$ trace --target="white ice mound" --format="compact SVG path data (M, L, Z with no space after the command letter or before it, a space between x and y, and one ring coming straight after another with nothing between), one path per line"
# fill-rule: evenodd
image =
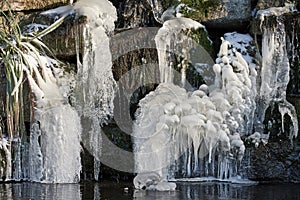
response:
M133 181L136 189L150 190L165 191L171 191L176 189L176 184L174 183L167 182L161 179L160 175L154 172L149 172L147 173L143 173L137 174Z
M81 0L77 1L74 5L74 11L75 9L77 15L80 16L87 16L88 22L90 26L96 27L100 27L100 26L104 27L107 31L113 31L114 29L114 23L117 19L117 14L116 9L109 0Z

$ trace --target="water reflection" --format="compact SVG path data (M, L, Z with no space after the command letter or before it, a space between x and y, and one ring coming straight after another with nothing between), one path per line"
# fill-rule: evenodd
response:
M33 199L58 200L66 200L70 199L75 200L81 200L80 188L80 184L50 184L28 183L14 183L12 184L0 184L0 199L7 200L13 200L22 199L26 200Z
M127 200L131 199L140 200L175 200L198 199L208 200L215 199L229 200L236 199L285 199L300 199L300 195L299 184L272 185L251 185L239 184L204 182L206 183L178 183L178 187L176 191L168 192L142 191L134 191L132 183L124 183L102 182L100 183L86 182L81 184L49 184L27 183L0 184L0 199L10 200L23 199L68 200L87 200L85 199L96 200L104 199L111 200Z

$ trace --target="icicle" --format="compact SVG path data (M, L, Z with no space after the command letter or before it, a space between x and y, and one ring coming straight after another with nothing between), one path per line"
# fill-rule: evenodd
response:
M99 181L100 167L100 161L95 158L94 159L94 177L95 181Z
M162 15L161 17L162 13L162 9L159 1L157 0L147 0L150 5L152 9L153 14L156 21L162 24L163 22Z
M7 179L5 180L9 180L11 179L12 165L12 159L9 145L10 145L6 139L4 138L3 137L1 143L0 147L3 149L5 157L6 158L2 158L4 161L5 165L4 167L5 171L1 172L4 173L1 175Z

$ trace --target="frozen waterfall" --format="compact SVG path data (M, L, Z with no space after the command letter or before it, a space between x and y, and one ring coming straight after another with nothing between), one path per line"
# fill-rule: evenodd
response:
M67 102L63 92L60 88L63 84L63 79L57 80L53 74L52 69L55 73L54 63L50 58L44 57L39 58L39 62L33 57L28 54L27 59L30 63L30 67L33 68L34 74L37 80L36 82L30 73L26 70L30 87L34 96L34 107L32 111L32 119L29 150L29 160L28 173L24 176L32 181L51 183L71 183L78 182L80 178L81 165L80 160L80 148L81 127L79 117L77 113ZM42 77L38 71L38 67L42 68Z
M294 128L289 133L289 138L292 139L297 136L298 124L295 108L286 99L286 91L289 80L289 73L290 67L286 47L286 35L284 25L278 16L285 12L289 12L288 8L272 8L258 12L257 16L261 21L260 27L263 33L262 44L261 67L248 52L249 48L255 51L252 38L249 34L228 33L221 38L222 42L215 64L211 67L214 72L213 82L207 85L201 85L198 90L190 91L184 90L185 68L181 71L182 83L175 86L174 77L175 72L172 57L176 53L189 60L189 38L175 36L184 30L202 27L200 24L182 18L166 21L156 36L156 41L158 52L161 83L155 91L149 93L145 98L140 101L133 130L134 135L136 171L140 173L154 171L165 179L180 178L201 178L196 180L216 179L230 179L239 175L239 167L245 151L245 147L242 138L250 139L256 147L262 142L266 143L268 138L264 134L262 125L267 108L273 103L277 103L282 117L282 128L284 133L284 114L289 115ZM264 23L270 15L276 17L276 23ZM212 78L202 74L207 79Z
M266 111L268 107L275 103L277 103L279 107L279 111L282 116L282 132L285 132L284 125L284 116L285 114L289 115L292 121L293 125L293 129L289 133L289 137L291 140L295 137L297 137L298 131L298 124L296 111L293 105L289 103L286 99L286 91L289 80L290 65L289 60L287 53L287 46L285 27L281 17L278 16L291 11L286 7L281 7L279 8L272 8L265 10L259 11L256 16L260 19L261 27L263 33L262 44L262 55L261 78L261 83L259 91L260 102L258 106L259 125L264 121ZM271 20L270 16L276 17L276 22L270 23L268 25L268 21Z
M75 14L77 18L83 17L87 17L87 22L81 26L83 30L78 30L77 45L77 51L78 55L77 60L77 77L71 72L66 72L61 68L57 66L61 64L47 57L38 55L34 52L26 56L26 60L29 65L23 67L29 83L30 89L34 96L33 107L31 111L31 121L30 134L29 138L25 138L24 146L22 152L19 150L17 152L15 165L17 169L13 169L13 179L18 180L23 179L27 179L31 181L49 183L74 183L79 182L81 169L81 159L80 155L82 142L84 146L94 157L95 178L97 181L100 167L101 143L101 125L106 124L113 114L113 103L115 82L113 78L111 68L112 64L109 43L109 35L114 31L114 21L117 19L115 7L108 1L82 0L77 2L72 6L65 6L44 12L44 15L58 16L62 14ZM4 139L0 145L6 147ZM10 173L7 173L7 179L11 178ZM10 171L12 166L7 165ZM71 99L72 106L69 104Z
M153 171L157 172L165 179L188 177L215 177L221 179L227 179L239 174L237 169L246 149L240 135L244 135L248 127L245 119L253 120L253 110L255 106L252 90L256 80L256 71L253 63L248 63L238 51L232 47L231 43L224 38L215 65L211 66L215 74L213 85L201 85L199 89L194 91L189 91L173 84L172 78L174 71L169 61L169 52L179 51L169 48L186 40L175 38L174 34L178 33L183 30L202 26L190 20L179 19L180 25L171 21L165 22L164 26L159 30L156 38L159 57L159 64L162 82L155 91L149 93L145 98L140 101L140 108L137 112L133 130L134 134L136 172L146 172ZM181 52L189 52L188 45ZM214 77L203 77L208 80Z
M117 15L116 10L112 3L106 0L101 1L91 0L82 0L75 3L74 8L78 16L87 16L87 22L84 26L82 31L83 39L78 38L77 51L78 74L75 95L75 106L79 113L81 118L82 130L82 141L84 146L94 157L94 177L97 181L100 168L100 161L102 142L102 132L101 125L106 124L113 115L113 104L115 81L113 78L112 69L112 63L109 42L109 36L114 30L114 23L117 19ZM80 44L79 41L83 41L83 49L79 48ZM82 63L80 58L79 53L82 53Z
M158 52L159 64L160 78L160 82L172 83L177 82L175 79L176 75L181 77L180 85L184 87L186 86L187 78L187 71L190 63L196 65L197 59L202 61L206 63L206 67L213 63L213 61L210 56L192 37L184 33L190 33L194 30L198 30L201 29L206 32L205 27L201 24L191 19L181 17L183 18L173 18L165 22L164 23L162 29L161 27L155 37L155 41ZM203 77L207 83L211 83L211 78L213 75L213 70L208 68L204 69L202 66L202 73L206 74ZM176 56L180 56L184 59L180 62L181 74L177 73L174 68L179 66L176 66ZM191 55L191 51L198 51L197 53L201 58L195 58Z

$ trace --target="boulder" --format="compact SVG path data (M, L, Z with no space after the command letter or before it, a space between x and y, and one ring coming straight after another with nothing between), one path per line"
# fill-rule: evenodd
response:
M261 10L273 7L282 7L286 5L291 4L297 1L293 0L265 0L258 0L257 5L257 10Z
M14 11L21 11L38 10L47 9L67 4L70 1L68 0L46 0L48 1L42 0L9 0L7 1L1 1L0 4L1 10L6 11L9 9L13 10Z
M251 18L251 0L232 0L230 1L221 1L220 5L214 10L210 10L207 14L207 16L203 21L204 25L205 25L209 28L217 28L232 29L236 29L242 26L243 26L249 22Z
M185 6L181 6L177 7L176 12L178 12L184 16L191 18L204 24L207 28L230 29L236 29L242 26L246 23L250 21L251 17L251 0L233 0L229 1L217 0L199 1L195 2L188 0L183 1ZM191 9L196 11L194 13Z

